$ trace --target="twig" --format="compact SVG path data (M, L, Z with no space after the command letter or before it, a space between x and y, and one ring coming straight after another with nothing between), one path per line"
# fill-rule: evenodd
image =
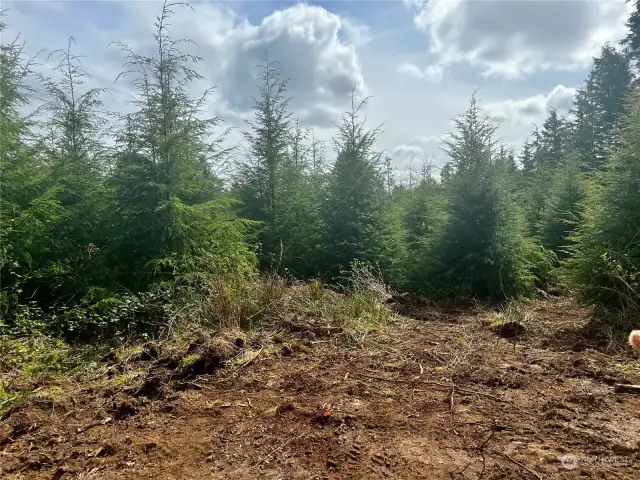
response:
M393 379L356 372L352 372L356 375L372 379L394 383L417 383L441 388L442 389L448 389L452 386L437 382L415 379ZM511 401L486 393L456 387L458 393L469 395L477 395L482 396L504 403L512 403Z
M255 464L254 464L252 468L256 468L258 466L274 454L281 450L289 444L295 440L297 440L301 438L307 434L309 432L305 432L298 436L299 437L294 437L290 439L286 442L280 446L275 448L264 457L261 459Z
M490 435L483 442L478 448L480 454L482 458L483 466L482 470L479 476L480 477L484 476L484 475L486 468L486 458L484 452L484 448L487 444L490 440L491 441L495 433L496 429L495 419L494 419Z
M449 395L450 405L450 411L452 415L452 417L455 413L454 397L456 386L452 378L451 380L451 390Z
M248 360L235 369L234 374L236 374L243 368L247 366L253 362L262 352L264 350L264 346L261 346L257 353Z
M512 457L505 453L499 452L496 453L501 456L502 456L510 461L514 464L522 468L533 475L540 480L543 480L543 477L539 474L533 470L532 470L523 464L513 459Z
M19 397L17 395L2 401L4 402L0 402L0 407L1 409L4 405L9 403Z
M615 384L614 387L614 393L619 393L640 394L640 385L620 384Z

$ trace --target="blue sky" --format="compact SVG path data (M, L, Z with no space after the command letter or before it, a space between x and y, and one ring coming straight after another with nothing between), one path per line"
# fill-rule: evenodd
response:
M209 109L237 129L228 140L237 143L246 118L250 118L251 97L255 92L255 66L265 50L280 63L284 75L291 77L292 107L303 122L313 126L319 137L329 140L333 132L331 124L348 105L350 88L356 84L360 92L372 96L366 112L372 128L384 122L384 132L377 145L389 153L400 171L406 167L410 159L430 158L441 165L443 159L438 138L451 130L450 120L464 110L473 91L480 87L480 97L488 115L502 122L499 133L504 142L518 147L532 131L534 124L541 124L550 106L566 113L589 68L589 61L606 41L617 42L626 32L624 25L630 6L622 0L449 0L277 2L265 1L191 1L194 11L179 8L171 24L174 37L190 37L199 43L198 53L206 61L199 67L210 83L218 87ZM3 0L3 8L8 8L9 31L3 34L3 43L20 32L26 41L29 53L65 47L69 35L76 38L75 53L87 55L84 66L91 74L91 84L111 87L123 61L122 53L108 42L119 39L143 49L152 47L153 22L162 5L157 1L93 1ZM115 92L104 99L108 108L121 109L130 94L126 83L115 84ZM47 72L46 56L41 56L42 70Z

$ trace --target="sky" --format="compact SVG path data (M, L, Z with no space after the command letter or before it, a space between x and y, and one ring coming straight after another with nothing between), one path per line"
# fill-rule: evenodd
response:
M289 80L290 106L303 123L313 127L317 137L329 142L344 110L348 108L352 89L370 98L365 109L367 125L384 129L376 146L391 156L401 178L411 161L415 166L425 158L440 166L447 160L441 149L443 137L452 130L452 120L465 110L475 90L486 115L499 123L498 136L506 144L519 149L537 125L541 125L552 106L565 115L589 70L590 62L606 41L617 43L627 32L624 25L632 6L623 0L381 0L293 2L263 0L213 1L190 1L192 9L176 7L170 33L175 38L192 38L198 46L191 47L203 60L196 68L208 80L192 86L194 95L211 86L216 87L208 109L233 129L226 141L237 144L251 114L251 107L256 90L256 67L267 53ZM38 55L41 72L50 73L53 62L46 53L66 46L70 35L75 39L74 53L85 56L82 67L89 73L86 87L98 86L112 89L103 98L106 107L115 110L130 109L131 89L126 78L114 82L124 63L124 54L113 41L120 41L141 52L152 52L154 23L163 3L153 0L99 1L2 0L9 28L1 35L3 44L19 33L26 42L27 53Z

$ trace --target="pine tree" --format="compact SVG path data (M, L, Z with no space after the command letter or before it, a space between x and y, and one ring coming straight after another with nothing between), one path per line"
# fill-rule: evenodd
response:
M549 110L549 115L544 123L541 132L538 146L539 152L539 169L550 171L562 165L565 151L565 143L564 139L565 127L563 120L559 116L554 108Z
M56 197L56 191L43 185L51 171L38 155L33 141L33 115L22 116L22 112L29 107L33 91L30 84L34 77L34 61L25 57L24 42L18 37L7 43L0 44L0 160L2 179L0 186L0 324L12 318L19 303L34 295L38 288L37 282L42 259L58 249L58 239L55 227L65 214ZM0 37L7 28L0 11Z
M54 71L58 78L39 76L49 97L42 110L49 116L44 123L47 139L40 144L44 146L44 153L51 168L51 175L48 180L50 187L56 190L59 203L65 211L65 220L56 226L58 248L47 256L42 255L42 276L39 281L41 286L47 283L54 285L58 296L79 297L92 285L99 284L106 271L101 254L102 241L107 235L101 230L105 222L106 192L102 185L106 162L105 148L102 143L106 121L102 114L102 97L106 89L85 87L87 74L82 67L82 57L75 55L72 50L75 41L72 36L68 41L67 48L54 51L49 56L49 60L57 61Z
M577 94L573 112L575 118L574 127L575 132L574 141L574 146L582 158L583 169L587 171L595 171L601 169L606 160L610 149L616 146L615 140L620 122L624 115L624 111L632 80L632 75L628 59L609 44L602 47L600 56L594 59L592 68L587 78L585 87Z
M541 229L540 238L543 246L551 250L561 259L566 257L569 253L570 238L581 221L581 206L585 193L578 160L575 155L567 160L564 167L555 173L546 206L544 215L541 220Z
M404 219L405 241L407 250L405 270L406 282L404 286L407 290L430 294L434 293L427 287L429 280L427 276L437 252L442 233L446 224L446 203L445 188L434 180L427 168L418 185L405 194L404 208L405 212Z
M629 18L626 25L629 30L629 32L626 37L622 40L621 44L623 45L625 53L631 61L635 65L636 69L640 69L640 0L627 0L628 3L633 1L634 9ZM636 82L639 80L636 77Z
M604 171L591 182L585 203L584 221L580 227L575 238L578 243L576 257L569 260L569 277L586 302L600 306L622 309L631 315L636 315L640 310L640 212L640 191L638 187L640 179L640 92L636 91L627 107L628 115L622 124L619 139L620 147L612 155Z
M204 79L194 68L201 58L178 50L178 45L191 42L183 39L175 40L169 34L168 21L178 3L164 3L156 22L154 37L158 52L153 56L141 55L125 44L118 43L127 58L124 71L118 79L131 78L131 86L137 91L136 111L124 119L124 129L119 136L121 153L118 157L110 183L114 191L111 208L114 237L109 249L119 266L120 282L132 288L148 289L149 284L166 282L199 286L213 275L241 276L252 269L253 257L244 241L247 222L237 219L234 212L238 205L223 195L221 181L215 175L216 168L224 163L229 151L221 146L225 134L216 134L221 121L218 117L204 117L211 88L195 99L188 96L192 82Z
M474 94L471 100L469 109L456 120L457 132L452 135L453 140L448 142L448 153L457 167L456 172L447 185L448 199L448 221L440 240L435 258L429 271L424 272L427 288L434 294L440 296L470 295L496 299L528 293L532 287L532 277L528 260L528 244L524 236L521 213L513 200L507 173L495 165L495 142L493 138L496 126L483 116Z
M266 226L271 236L276 240L279 250L273 253L277 255L272 262L272 266L297 278L310 278L317 273L318 252L317 247L320 240L320 219L318 199L314 183L314 173L308 169L312 162L313 144L306 144L309 132L301 127L300 122L296 119L289 134L290 144L278 171L278 187L276 191L276 202L277 208L271 225Z
M384 183L380 169L382 154L374 149L376 140L381 132L380 128L369 130L359 116L368 99L359 102L354 88L351 98L351 109L343 115L334 140L335 150L339 153L329 179L326 202L323 209L325 237L324 242L324 270L333 279L337 278L341 270L349 267L352 261L357 260L373 263L384 263L382 252L384 248L384 227L383 223L385 204Z
M258 95L253 104L254 120L248 123L250 130L244 133L247 148L246 160L240 163L236 177L235 189L243 205L242 214L247 218L263 223L258 239L262 250L260 257L263 268L275 268L280 252L279 237L272 226L279 207L278 198L283 164L290 155L289 149L292 144L292 131L294 137L302 132L291 128L292 115L288 108L289 99L286 95L288 80L282 78L277 68L277 62L271 61L265 54L265 63L260 66ZM299 158L301 152L297 151L293 156ZM302 146L301 138L297 145Z

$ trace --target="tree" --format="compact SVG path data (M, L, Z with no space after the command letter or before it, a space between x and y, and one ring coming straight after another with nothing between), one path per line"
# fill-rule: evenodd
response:
M542 170L552 170L562 165L564 159L565 149L565 125L563 121L559 116L555 108L551 108L548 117L545 121L541 130L538 145L539 154L538 167Z
M102 96L107 89L85 87L87 74L82 67L82 58L71 51L76 41L71 37L68 41L67 48L53 51L49 56L49 60L57 61L54 71L57 75L56 79L40 76L49 97L42 109L48 116L43 125L48 137L41 144L44 155L51 168L51 174L46 182L50 188L56 190L56 197L64 211L64 219L56 225L57 247L46 255L41 255L41 274L38 282L42 293L49 289L41 288L48 284L52 295L55 290L55 301L64 297L82 296L90 286L100 284L107 271L100 262L101 252L90 252L95 244L104 245L101 241L106 235L102 229L105 223L106 192L102 185L107 158L102 141L106 121L102 114Z
M429 174L425 172L419 184L407 192L402 202L405 211L404 220L405 241L407 251L404 269L406 278L404 287L410 291L414 291L429 294L434 293L426 287L428 280L428 273L433 267L434 258L438 255L437 249L447 220L446 211L446 189Z
M323 270L332 278L337 278L342 268L347 269L353 260L359 260L372 263L383 262L384 234L383 218L385 206L384 182L380 171L382 154L374 149L375 143L381 132L380 127L370 130L360 118L360 114L368 99L359 102L354 88L351 97L351 110L343 114L334 141L334 145L338 155L330 176L327 191L327 196L323 211L325 229Z
M147 289L150 284L166 282L199 286L213 275L241 276L252 270L253 257L243 239L248 224L235 216L236 203L223 195L222 182L215 175L216 168L225 163L229 150L222 147L225 132L216 135L221 121L218 117L204 117L211 88L195 99L188 96L192 82L204 79L194 68L201 58L178 50L179 45L191 41L171 38L167 28L174 7L186 4L165 2L155 24L154 38L158 52L153 56L139 54L126 44L118 43L126 57L125 69L117 79L131 78L131 85L137 94L136 110L124 119L124 127L119 136L121 152L117 159L110 185L113 190L110 221L113 229L113 239L108 248L118 266L120 282L130 288Z
M258 238L261 248L261 263L263 267L274 267L279 253L279 245L278 236L272 226L277 214L280 182L283 178L282 171L283 162L291 158L295 164L301 156L302 140L302 129L292 129L292 115L288 109L289 99L286 95L288 80L282 78L276 67L278 62L271 61L265 53L265 63L260 66L258 95L253 104L254 120L248 123L250 130L244 133L247 149L246 159L240 163L236 177L235 190L243 204L242 212L244 217L263 223ZM291 156L289 149L293 142L295 151Z
M570 239L581 220L581 208L585 193L578 160L575 155L568 159L563 168L556 172L553 178L551 187L544 214L541 220L541 228L540 239L543 246L553 251L560 259L565 258L569 255Z
M481 116L481 111L475 93L471 99L469 109L453 121L457 132L450 133L450 138L443 140L446 146L445 150L450 159L448 163L454 173L463 173L469 171L475 171L477 167L491 164L495 152L496 142L493 138L497 127Z
M574 125L574 146L582 158L582 168L587 171L595 171L601 169L607 158L610 149L616 147L616 139L620 122L624 115L624 110L631 86L632 76L628 58L607 43L602 49L599 57L594 58L592 68L587 78L585 86L576 96L573 113L575 118Z
M43 257L47 257L50 251L59 248L55 227L65 214L56 197L55 189L47 188L44 184L51 171L37 154L37 150L32 142L34 124L32 115L23 116L23 111L29 108L33 90L29 83L34 77L34 60L25 58L24 42L18 37L7 43L0 44L0 164L2 168L2 180L0 184L0 313L1 323L12 317L19 303L32 296L39 286L27 285L37 280ZM0 37L7 28L3 20L3 12L0 12Z
M638 70L640 67L640 0L633 0L634 8L626 24L629 31L626 37L622 40L621 44L623 45L625 53ZM627 0L627 2L631 2L632 0Z
M448 144L447 153L458 168L447 185L448 201L448 220L437 249L437 254L429 271L425 272L426 289L438 296L470 295L498 299L528 293L532 287L532 277L528 260L528 244L523 233L522 214L513 200L507 173L495 165L495 142L493 137L496 127L482 113L474 94L471 100L469 109L456 120L457 130Z
M640 312L640 214L640 191L638 187L640 179L640 92L635 91L627 107L627 117L621 125L619 139L620 147L611 155L605 170L591 181L585 202L584 220L574 237L577 244L575 257L568 261L569 277L584 301L602 307L621 309L632 316Z

